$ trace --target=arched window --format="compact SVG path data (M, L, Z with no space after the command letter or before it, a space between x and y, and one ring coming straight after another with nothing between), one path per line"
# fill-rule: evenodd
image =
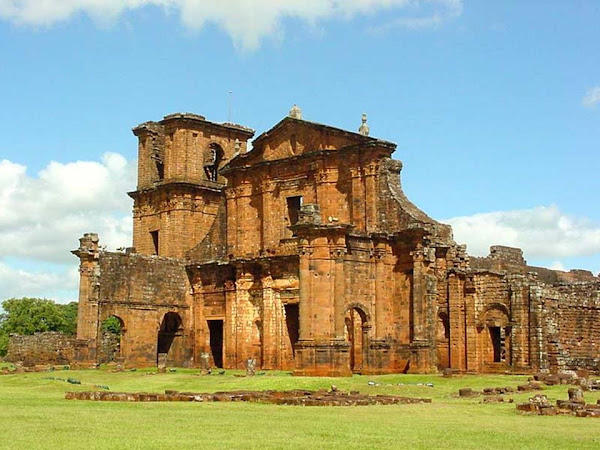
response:
M207 148L204 153L204 161L203 165L205 173L206 179L214 182L218 181L218 170L221 163L223 159L224 155L223 149L216 143L212 143Z

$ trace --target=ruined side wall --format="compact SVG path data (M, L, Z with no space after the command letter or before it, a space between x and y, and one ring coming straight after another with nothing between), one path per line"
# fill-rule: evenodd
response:
M56 332L45 332L32 335L25 335L11 334L9 344L8 352L5 358L6 361L14 363L20 363L26 366L50 364L69 364L75 360L75 336L69 336Z
M110 316L121 318L123 331L120 346L120 357L124 358L127 365L134 366L151 366L156 364L160 328L166 313L176 313L181 320L181 327L174 339L169 351L169 364L188 365L193 363L193 336L194 332L188 279L183 261L179 260L145 255L104 252L84 252L83 246L76 252L81 258L86 270L81 271L81 285L90 287L80 291L79 305L78 336L80 340L78 359L83 362L96 362L101 355L102 323Z
M100 328L103 321L111 315L115 315L123 321L125 330L121 346L121 355L129 365L147 366L156 364L158 333L165 315L170 312L179 314L183 325L183 333L175 339L170 351L169 363L176 365L189 365L193 363L193 318L190 312L189 283L183 262L178 260L134 254L102 253L99 261L100 281L97 342L101 340Z
M549 367L552 370L575 370L579 368L586 368L600 373L600 282L589 283L564 284L544 288L542 292L544 305L547 310L545 323L546 339L546 348Z

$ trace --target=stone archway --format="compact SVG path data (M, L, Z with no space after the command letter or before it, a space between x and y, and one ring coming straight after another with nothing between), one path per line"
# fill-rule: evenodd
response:
M489 306L485 311L480 322L478 329L480 348L482 352L481 357L483 363L488 367L510 365L512 364L511 345L511 332L510 319L508 310L503 304L494 304Z
M347 310L345 314L345 338L350 344L349 365L352 372L358 373L367 368L368 362L367 358L368 346L368 332L370 328L368 315L361 305L351 305Z
M157 351L157 362L161 354L166 355L167 363L170 365L182 365L184 353L183 338L183 323L179 314L174 312L168 312L163 317L158 334Z
M126 330L125 324L122 318L114 314L109 316L101 322L100 331L100 352L99 363L105 363L112 362L124 357L125 353L124 342L124 337Z

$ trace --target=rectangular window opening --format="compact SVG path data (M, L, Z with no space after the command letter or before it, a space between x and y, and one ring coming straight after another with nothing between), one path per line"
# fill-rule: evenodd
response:
M158 179L158 181L163 181L164 179L164 164L161 162L157 161L156 164Z
M299 214L302 204L302 196L295 196L293 197L289 197L286 199L287 205L288 218L290 226L296 225L297 221L298 223ZM293 238L297 235L293 234Z
M157 255L159 254L159 231L157 230L149 232L151 235L154 248L154 254Z

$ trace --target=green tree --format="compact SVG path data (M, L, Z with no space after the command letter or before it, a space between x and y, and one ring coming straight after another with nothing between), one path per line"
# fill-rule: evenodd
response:
M121 323L120 321L117 317L113 316L109 316L102 324L102 330L109 333L119 335L121 334Z
M0 356L4 356L7 351L9 334L13 333L30 335L36 332L55 331L71 335L76 333L77 311L77 303L73 302L66 305L58 304L51 300L35 298L11 298L1 303L5 313L0 314Z

